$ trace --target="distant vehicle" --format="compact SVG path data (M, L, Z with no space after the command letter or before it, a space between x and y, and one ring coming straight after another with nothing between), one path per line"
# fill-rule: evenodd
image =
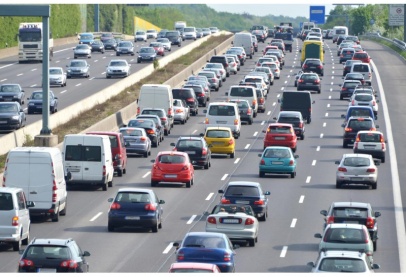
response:
M67 78L78 77L82 77L89 78L90 74L90 65L85 61L87 60L71 60L69 65L66 65L67 68L68 66L67 73Z
M145 31L137 31L135 34L134 42L141 41L142 41L146 42L147 40L147 35Z
M117 46L116 55L116 56L125 55L129 55L133 56L135 55L134 50L134 46L132 42L130 41L120 41Z
M130 74L130 69L131 65L125 60L124 59L122 60L111 60L108 66L107 67L106 74L106 78L117 77L128 77Z
M24 91L19 84L3 84L1 85L0 86L0 102L10 102L15 101L19 103L20 105L24 104L25 95Z
M74 54L74 59L81 58L79 57L91 58L91 52L92 54L91 48L92 50L91 46L90 46L86 44L80 44L73 48Z
M156 39L158 34L156 30L154 29L150 29L146 31L146 33L147 39L151 38Z
M49 70L49 82L50 86L54 85L63 87L66 86L67 79L67 75L64 71L62 67L50 67Z
M20 23L17 37L18 41L18 61L19 63L31 61L37 61L42 62L43 58L43 40L44 34L42 22L33 22L31 23ZM49 34L48 46L49 48L49 57L51 61L53 54L53 40L51 32Z
M27 112L28 114L32 114L38 112L38 113L42 113L43 96L43 92L41 91L34 91L28 99L28 107ZM49 103L50 113L54 113L58 111L58 97L56 97L52 91L49 91Z
M103 54L105 51L105 46L102 41L98 40L93 41L90 45L91 47L91 52L101 52Z
M0 102L0 129L10 129L8 130L19 129L25 126L26 122L26 117L24 112L21 106L18 102Z
M334 26L333 29L333 43L337 42L338 36L343 35L347 36L348 34L348 27L344 26Z
M89 44L89 45L94 41L94 37L93 33L81 33L79 36L79 43L82 44Z

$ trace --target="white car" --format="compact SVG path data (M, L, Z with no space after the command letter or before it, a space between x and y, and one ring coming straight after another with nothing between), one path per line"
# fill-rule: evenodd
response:
M228 57L226 57L229 70L230 74L232 72L235 74L237 74L238 68L238 64L234 57L226 56Z
M382 132L376 131L359 131L356 137L353 148L353 153L359 153L372 155L373 159L374 158L380 159L383 164L385 161L385 155L387 147L386 146L386 141Z
M251 206L244 204L217 204L212 212L207 218L205 231L208 232L224 233L232 240L247 240L250 246L254 246L257 241L259 228L258 219L256 218Z
M81 58L79 57L91 58L91 47L89 45L85 44L80 44L73 48L74 54L74 59Z
M66 84L67 76L62 67L50 67L49 70L49 82L50 86L54 85L63 87L67 85Z
M156 30L155 29L151 29L146 31L146 35L147 39L151 38L156 39L158 34Z
M274 78L273 69L269 68L271 67L262 66L258 66L260 67L255 67L253 71L254 72L261 72L265 73L269 76L269 80L270 80L269 84L272 85L274 84Z
M378 106L379 100L376 100L375 96L373 94L365 93L356 93L354 96L354 94L351 96L349 106L369 106L371 107L373 111L375 116L377 116L378 112Z
M190 113L188 105L181 99L174 99L173 101L174 117L174 121L176 122L180 122L182 125L186 123L190 116Z
M226 81L226 70L223 65L224 64L218 63L206 63L205 67L201 68L204 70L209 70L216 69L220 71L222 82Z
M130 74L130 66L126 60L122 59L118 60L111 60L108 66L107 67L106 74L106 78L117 77L128 77Z
M161 43L166 51L171 51L171 43L169 39L167 38L158 38L156 41Z
M273 62L265 62L261 64L261 67L267 67L271 69L274 76L274 78L279 79L280 79L280 72L281 74L279 67L277 63Z
M145 31L138 31L135 33L135 37L134 42L141 41L142 41L146 42L147 40L147 35Z

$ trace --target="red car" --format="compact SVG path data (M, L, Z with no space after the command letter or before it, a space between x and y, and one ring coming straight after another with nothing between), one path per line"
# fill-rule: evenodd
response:
M265 55L266 52L270 49L278 49L278 46L274 45L268 45L268 47L267 45L263 51L263 55Z
M155 160L152 160L153 164L151 172L151 184L152 188L161 182L166 183L185 183L187 188L190 188L194 181L194 168L189 158L188 154L184 152L174 151L163 151L159 152Z
M294 153L297 148L297 137L293 128L292 124L282 123L270 123L266 131L265 130L262 132L266 133L264 140L264 149L269 146L281 146L290 147Z
M182 262L178 262L172 264L169 270L170 273L221 273L221 272L217 265L213 264L206 263Z
M164 56L165 54L165 48L164 48L162 43L158 42L151 42L149 46L149 47L153 47L158 56Z
M367 52L363 51L359 51L361 52L355 52L352 58L352 60L359 60L363 62L361 63L370 63L371 58L370 57Z

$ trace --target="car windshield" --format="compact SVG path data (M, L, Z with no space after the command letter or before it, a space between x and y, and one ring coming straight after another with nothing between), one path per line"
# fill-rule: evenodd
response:
M145 32L138 31L137 33L136 31L136 35L145 35Z
M141 114L145 115L144 114L156 115L160 117L164 117L165 116L163 111L159 110L142 110Z
M213 211L213 214L220 213L220 212L233 213L238 213L236 212L244 213L248 215L254 216L254 213L251 206L247 205L216 205L216 206Z
M382 138L381 134L377 133L360 133L358 136L361 142L383 142L383 138Z
M119 45L119 47L132 47L131 43L127 42L120 42Z
M249 108L249 106L248 102L244 101L240 101L236 100L238 101L231 101L229 102L236 103L237 103L239 109L240 109L244 110Z
M231 136L230 131L226 130L208 130L206 134L206 137L211 138L230 138Z
M127 65L125 61L111 61L110 64L110 66L127 66Z
M335 258L324 258L321 262L319 268L320 271L333 272L365 272L366 270L365 264L363 260L343 257Z
M253 88L239 87L232 87L230 92L229 95L235 97L252 97L254 93L253 92ZM254 78L253 77L254 82L258 81L260 79ZM250 79L244 79L247 81Z
M324 236L323 241L329 243L327 242L334 243L353 243L362 244L366 243L365 233L364 233L363 229L359 228L355 229L349 228L329 228Z
M82 61L72 61L70 65L72 67L85 67L86 65L86 63Z
M346 88L354 88L360 84L362 83L358 82L344 82L344 83L343 87Z
M78 45L77 44L76 49L88 49L88 46L85 44L81 44L83 45Z
M20 90L19 86L15 85L1 85L0 88L0 92L19 92Z
M49 74L54 75L58 75L62 74L62 69L49 69Z
M312 74L302 74L300 78L300 79L304 80L313 81L318 80L318 75Z
M33 93L31 96L31 99L42 99L43 97L43 93L41 92L35 92L37 93Z
M343 163L344 166L357 167L363 167L370 166L370 161L368 158L360 157L346 157Z
M163 46L159 43L152 43L151 42L150 47L160 47Z
M185 163L185 157L180 155L174 155L170 154L168 155L160 155L158 158L158 159L160 163L171 164L181 164Z
M273 134L290 134L292 133L291 128L292 127L286 126L270 126L272 127L268 128L268 132L272 133Z
M371 111L368 109L367 109L354 108L350 110L350 112L349 116L359 116L364 117L371 116Z

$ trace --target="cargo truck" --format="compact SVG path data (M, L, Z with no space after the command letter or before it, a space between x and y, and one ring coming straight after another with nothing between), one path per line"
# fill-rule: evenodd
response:
M18 40L18 61L19 63L31 61L37 61L42 62L43 58L43 37L44 35L43 26L41 22L37 23L20 23L19 27L19 31L17 36ZM53 56L53 41L52 36L50 31L49 36L48 44L49 58L51 60Z

